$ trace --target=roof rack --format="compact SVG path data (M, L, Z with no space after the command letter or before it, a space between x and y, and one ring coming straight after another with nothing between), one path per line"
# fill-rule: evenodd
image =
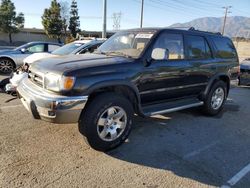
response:
M188 30L191 28L189 27L166 27L169 29L175 29Z
M198 30L193 27L191 27L187 30L191 31L202 32L212 34L223 35L219 32L214 32L204 31Z

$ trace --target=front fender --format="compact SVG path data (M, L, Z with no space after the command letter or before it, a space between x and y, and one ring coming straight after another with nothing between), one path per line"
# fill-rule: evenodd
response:
M124 80L112 80L108 81L104 81L100 82L94 84L84 91L84 94L88 95L92 93L96 90L107 87L124 86L126 86L130 88L135 94L137 98L138 102L140 102L140 97L138 88L132 83L128 81Z

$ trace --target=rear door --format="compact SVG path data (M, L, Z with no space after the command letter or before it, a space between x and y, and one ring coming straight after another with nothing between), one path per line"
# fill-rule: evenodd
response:
M205 88L207 84L209 79L216 71L216 63L214 58L212 54L211 48L206 37L205 36L186 34L185 37L185 47L186 55L190 68L186 73L186 83L187 87L186 93L190 95L197 95L202 92Z

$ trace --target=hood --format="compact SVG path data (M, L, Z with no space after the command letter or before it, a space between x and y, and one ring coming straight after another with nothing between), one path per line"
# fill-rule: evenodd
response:
M30 70L35 72L38 71L44 73L53 72L58 74L62 74L65 72L69 72L81 69L96 67L100 66L109 65L127 62L133 61L133 59L117 56L109 56L98 54L84 54L82 55L70 55L59 57L53 57L39 60L32 64Z
M23 61L25 63L31 64L36 61L46 58L57 56L58 55L54 55L49 53L35 53L25 58Z
M246 69L250 70L250 61L244 60L246 61L243 61L240 65L241 70L242 69Z
M6 50L0 50L0 55L6 55L10 54L17 53L17 51L13 49L12 50L8 49Z

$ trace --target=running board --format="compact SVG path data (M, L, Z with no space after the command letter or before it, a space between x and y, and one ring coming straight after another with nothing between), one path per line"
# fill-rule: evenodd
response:
M205 103L204 102L197 99L185 99L183 100L179 100L171 102L159 104L154 105L146 106L142 108L145 116L151 116L161 114L169 113L173 112L190 108L195 107L201 106Z

